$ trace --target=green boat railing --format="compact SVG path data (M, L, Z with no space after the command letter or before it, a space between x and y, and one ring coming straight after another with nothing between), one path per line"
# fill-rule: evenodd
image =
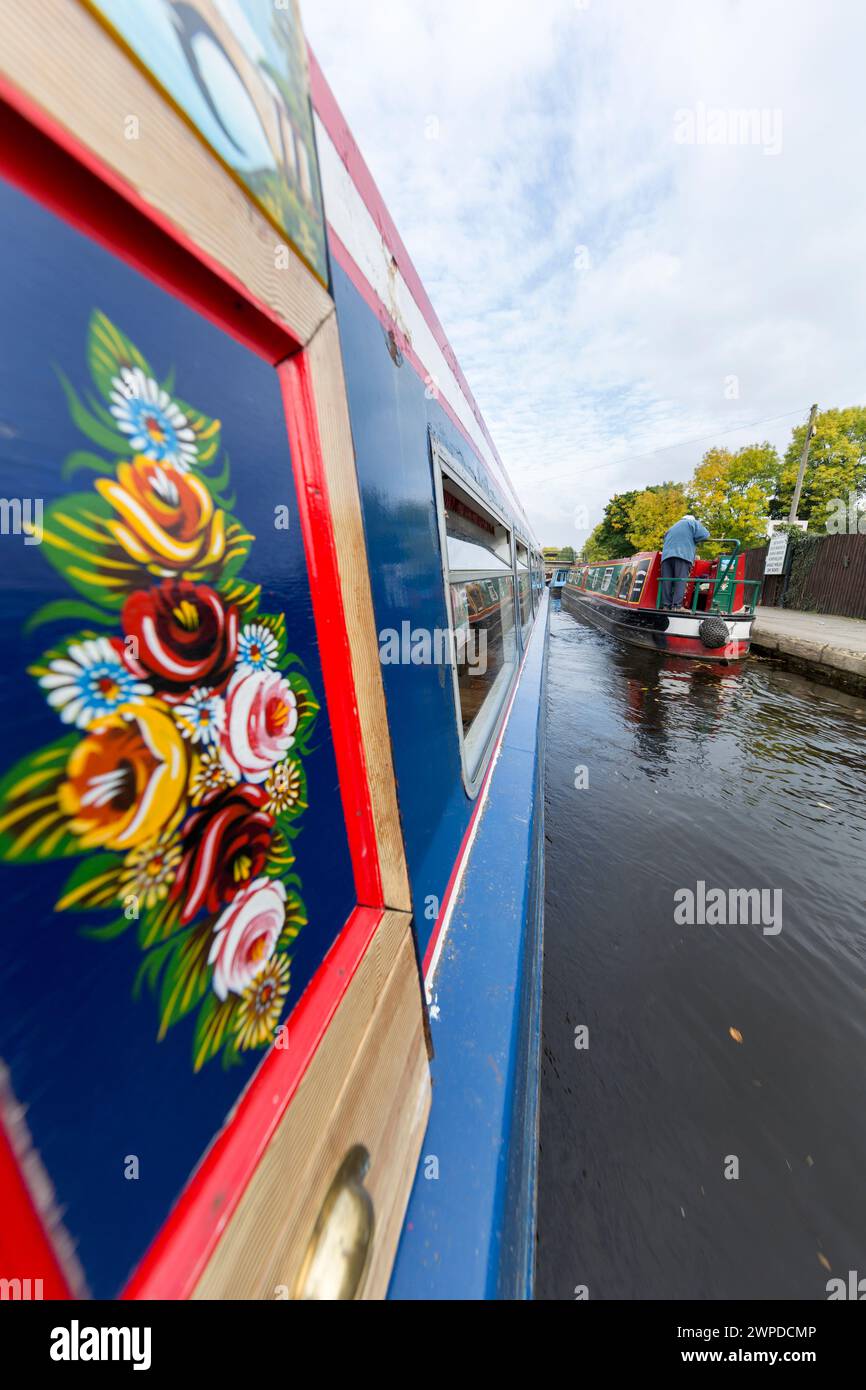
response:
M689 611L696 612L732 613L735 592L738 586L752 593L745 592L743 609L737 610L754 614L763 580L736 579L736 568L740 550L740 541L734 538L709 538L713 544L733 546L732 550L727 554L720 553L718 571L715 580L689 576L685 583L694 587ZM678 582L662 578L659 573L656 595L656 608L661 609L662 585ZM711 588L711 593L706 604L698 611L698 600Z

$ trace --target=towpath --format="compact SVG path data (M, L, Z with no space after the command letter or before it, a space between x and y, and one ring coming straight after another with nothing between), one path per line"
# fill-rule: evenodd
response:
M763 606L758 606L752 633L752 645L759 649L782 657L819 678L823 677L862 690L866 690L866 621L857 619Z

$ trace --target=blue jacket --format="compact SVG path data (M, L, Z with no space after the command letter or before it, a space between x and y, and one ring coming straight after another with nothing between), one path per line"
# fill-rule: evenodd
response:
M662 552L662 560L673 558L681 558L692 563L695 558L697 543L709 538L709 532L701 523L684 517L673 525L665 534Z

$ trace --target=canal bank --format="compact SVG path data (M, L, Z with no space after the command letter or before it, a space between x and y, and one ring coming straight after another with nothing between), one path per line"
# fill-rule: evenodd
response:
M543 1299L826 1299L828 1278L866 1269L866 1112L861 1102L866 1074L866 945L861 921L866 885L866 700L805 678L772 660L749 660L734 668L677 659L625 647L552 604L548 680L545 829L547 841L537 1296ZM775 923L684 923L675 916L684 889L700 896L700 886L780 895Z
M760 651L777 656L790 666L821 681L860 693L866 693L866 622L858 619L764 606L758 606L752 632L752 646Z

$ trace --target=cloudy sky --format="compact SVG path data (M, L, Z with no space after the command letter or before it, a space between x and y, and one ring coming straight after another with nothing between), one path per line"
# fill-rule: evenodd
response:
M782 448L814 400L824 407L866 402L866 3L855 0L416 0L301 0L306 31L404 238L543 544L578 542L614 491L688 476L706 448L768 438Z

